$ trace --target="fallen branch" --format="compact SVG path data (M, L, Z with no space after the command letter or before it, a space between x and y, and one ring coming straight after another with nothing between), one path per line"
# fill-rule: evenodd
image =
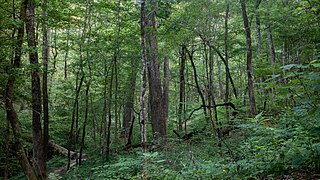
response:
M212 106L202 105L198 108L194 109L190 114L189 116L185 121L191 120L190 119L194 112L199 110L203 108L212 108L222 106L229 106L233 108L235 110L237 110L234 104L230 102L226 102L228 103L218 104L214 105L216 106L210 105Z

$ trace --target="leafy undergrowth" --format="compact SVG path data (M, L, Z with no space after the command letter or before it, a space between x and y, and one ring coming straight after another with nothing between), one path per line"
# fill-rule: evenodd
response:
M237 129L232 132L223 141L221 149L218 147L216 138L208 133L199 134L187 141L182 141L175 139L170 139L167 145L160 152L154 152L142 153L140 149L135 149L130 152L123 152L122 154L114 155L111 161L103 163L101 161L100 156L92 157L86 161L81 167L77 167L68 172L62 179L142 179L146 178L155 179L317 179L320 168L320 128L317 117L309 119L307 123L313 123L313 125L302 123L301 118L293 118L293 115L287 116L283 114L281 120L269 120L260 115L253 119L239 120Z

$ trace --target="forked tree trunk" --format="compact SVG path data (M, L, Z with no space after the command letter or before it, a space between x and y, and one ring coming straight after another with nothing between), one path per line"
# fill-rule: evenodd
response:
M32 123L33 145L33 160L35 171L38 177L42 179L47 177L45 166L46 162L45 161L44 150L42 130L41 121L42 110L41 101L41 96L40 75L37 50L35 27L35 4L34 0L25 0L26 10L26 20L25 18L28 46L32 49L29 53L29 58L30 64L34 67L31 72L32 96Z
M255 101L254 92L253 72L252 63L252 52L251 35L251 31L249 26L248 19L247 15L246 8L245 0L240 0L242 12L243 21L245 32L246 37L247 55L247 66L246 71L247 69L248 85L248 90L250 106L251 114L254 117L257 113Z

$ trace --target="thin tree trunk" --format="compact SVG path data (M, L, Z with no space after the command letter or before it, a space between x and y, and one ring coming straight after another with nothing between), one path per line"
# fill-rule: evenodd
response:
M262 49L261 38L261 34L260 21L260 17L258 13L256 13L256 30L257 42L258 56L259 56L259 58L262 53Z
M141 69L141 88L140 103L141 129L141 142L143 150L143 152L146 152L146 140L147 142L146 122L147 118L146 113L146 107L147 87L147 61L146 42L146 34L145 30L146 24L145 3L145 0L141 0L141 17L140 21L141 35L141 52L142 56L141 63L142 68Z
M170 63L168 57L165 57L164 64L164 77L163 94L163 110L165 122L166 122L168 118L169 108L169 81L170 67Z
M69 171L71 159L71 154L72 144L74 141L73 139L76 137L73 137L74 132L74 128L76 112L78 101L79 96L80 92L83 82L84 78L84 74L82 74L79 85L76 90L76 95L73 106L72 115L71 126L69 134L68 149L68 164L67 168Z
M195 64L193 60L193 52L190 52L187 48L186 50L188 54L189 58L189 59L191 63L193 70L194 77L196 85L197 90L200 96L203 107L204 106L206 105L204 96L201 90L198 80L196 68ZM204 115L207 116L207 112L205 107L204 110Z
M70 28L71 28L70 25L70 23L67 31L67 38L66 47L67 45L66 49L67 48L65 53L64 60L64 79L67 79L67 71L68 67L67 69L68 64L67 62L69 50L69 44ZM69 9L69 18L71 17L71 13Z
M48 82L47 84L48 79L47 77L48 73L48 69L50 52L49 42L50 36L50 30L48 30L47 25L46 18L47 14L46 10L47 6L47 0L43 0L42 3L42 21L43 41L42 53L43 69L43 83L42 81L43 95L43 134L44 160L47 161L48 150L49 132L49 112L48 103L49 99L48 94Z
M213 61L214 63L213 56L213 51L212 47L209 47L209 53L210 51L209 58L209 82L210 100L212 101L213 109L214 119L216 124L218 137L219 139L218 146L221 147L221 141L222 137L221 130L221 124L219 123L217 111L216 107L216 103L213 90L213 82L214 84L213 75ZM214 127L214 123L212 121L212 127ZM210 108L210 112L211 114L211 110Z
M47 177L45 166L46 162L45 161L43 141L41 121L42 110L41 103L41 95L40 76L38 59L38 55L36 49L37 49L35 29L35 5L34 0L26 0L25 4L26 6L26 29L28 42L28 46L32 49L29 53L29 58L30 64L34 67L31 72L32 92L32 112L33 116L32 121L33 146L33 160L35 171L38 177L42 179Z
M270 61L272 65L275 65L276 59L274 45L273 40L272 33L270 25L268 25L267 30L267 34L269 47Z
M185 70L186 52L186 46L184 45L182 45L181 52L180 70L179 77L180 77L179 88L180 88L179 93L179 108L178 112L179 118L178 130L181 131L182 129L183 118L182 113L184 111L185 103Z
M235 98L238 99L238 97L236 89L232 78L228 64L227 64L225 59L222 54L214 45L210 44L210 42L205 38L201 35L199 33L200 38L205 42L206 42L208 46L213 48L214 52L215 50L216 52L220 58L223 62L225 66L227 75L229 79L232 86Z
M221 63L217 57L216 63L217 61L218 73L218 97L221 99L223 99L223 87L221 77Z
M110 140L111 134L111 125L112 117L111 110L111 106L113 94L112 88L113 89L114 72L116 57L115 55L113 60L111 74L111 79L109 85L109 90L108 107L108 118L107 135L107 140L106 155L106 159L109 160L110 158L110 150L111 138Z
M248 85L248 90L250 105L251 115L254 116L257 114L256 106L255 102L254 91L253 72L252 63L252 53L251 36L251 32L248 21L246 9L246 5L244 0L240 0L242 12L243 21L245 30L246 37L247 53L247 67Z
M127 92L126 94L125 103L123 111L122 128L122 132L121 134L122 138L128 138L129 132L130 123L132 119L133 113L135 94L136 79L137 73L137 69L134 64L133 62L132 64L132 68L129 76L127 82L126 88Z
M104 161L104 154L107 141L107 75L107 60L105 60L104 63L105 63L104 66L104 82L103 99L104 103L103 112L103 119L100 130L100 134L103 133L103 142L99 144L101 144L101 151L102 161ZM100 142L101 140L101 135L100 137ZM103 125L103 130L102 127L102 123Z
M116 39L117 44L115 50L115 66L114 64L115 72L115 101L114 103L115 123L114 138L116 143L118 140L118 69L117 62L119 58L120 60L120 53L119 55L120 49L120 42L118 42L119 37L121 28L121 23L120 25L121 20L120 11L121 0L118 0L117 5L117 41Z
M81 165L82 160L83 150L85 146L85 141L86 127L88 116L88 112L89 106L88 108L89 101L89 97L90 85L91 81L90 79L88 83L87 83L85 95L86 96L85 109L85 117L83 126L81 142L79 158L79 165Z
M226 67L230 66L229 65L228 42L229 44L228 35L228 27L229 9L229 2L230 1L226 0L226 8L225 25L225 57L225 61ZM226 74L225 81L226 79L225 90L225 103L229 102L229 80L227 71L227 67L226 69L225 67ZM229 110L227 105L226 107L226 117L228 121L229 119Z
M85 117L83 125L81 142L79 156L79 165L81 165L82 160L83 150L85 146L85 142L86 128L88 119L89 109L89 96L91 81L91 66L89 50L88 46L90 43L91 24L91 7L90 0L88 0L86 9L88 10L86 15L88 19L87 18L87 23L89 28L88 33L88 39L86 43L86 56L88 67L89 75L89 79L86 85L85 100ZM84 41L84 36L83 39Z

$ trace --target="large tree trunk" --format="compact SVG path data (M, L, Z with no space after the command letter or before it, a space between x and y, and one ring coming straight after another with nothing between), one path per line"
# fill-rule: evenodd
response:
M242 14L245 31L246 36L247 54L247 67L248 85L248 90L250 106L251 114L253 116L255 116L257 113L255 101L254 92L253 71L252 64L252 52L251 35L251 31L249 26L248 19L247 15L246 8L245 0L240 0L241 4Z
M31 165L30 165L24 150L24 147L22 139L20 123L18 117L18 116L14 108L13 103L14 95L13 97L14 90L14 86L16 79L17 73L14 73L9 76L5 91L5 98L6 118L9 123L10 123L12 130L15 142L15 146L14 147L16 151L17 157L22 168L24 172L28 179L32 180L36 180L37 178L35 173ZM18 34L16 43L14 49L14 58L12 66L12 70L14 70L20 67L21 56L22 52L22 48L24 32L24 24L21 24L18 28ZM24 2L22 2L21 5L20 14L20 18L21 20L25 19L25 12L26 8Z
M166 139L166 121L164 117L163 100L163 96L161 82L159 65L158 56L158 43L157 38L156 9L156 0L149 0L151 11L149 14L148 26L148 30L146 32L148 45L147 43L148 56L149 60L148 70L150 98L151 121L154 139Z
M32 112L33 116L32 121L33 146L33 160L34 166L36 173L39 178L46 178L47 176L45 168L45 163L46 165L45 159L43 141L41 121L42 110L41 103L41 94L40 77L37 49L36 39L35 32L35 4L34 0L26 0L25 4L26 6L26 28L28 43L28 45L31 49L29 53L29 58L30 64L34 67L31 72L32 92Z

